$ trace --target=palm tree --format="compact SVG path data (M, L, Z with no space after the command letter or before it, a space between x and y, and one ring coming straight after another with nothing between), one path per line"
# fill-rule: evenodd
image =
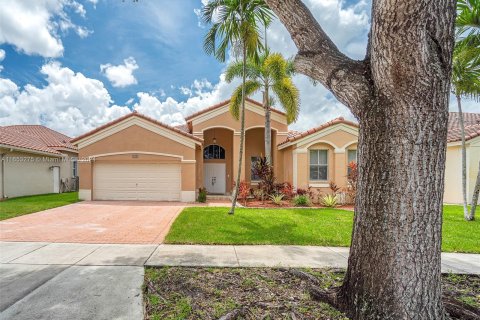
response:
M292 61L284 59L282 55L278 53L272 53L266 48L260 56L258 60L251 59L247 59L246 70L247 81L236 89L231 97L230 110L233 116L238 119L239 115L240 100L243 90L246 96L250 96L261 90L263 91L263 105L265 113L265 156L271 166L271 120L270 122L271 109L274 99L269 93L271 89L285 111L287 116L287 121L289 124L297 120L299 112L299 92L291 78L293 74L293 65ZM242 76L242 64L238 62L234 62L227 67L225 79L229 83L235 78Z
M243 152L245 125L245 93L246 71L246 62L248 58L258 58L258 53L262 46L259 28L259 24L268 25L274 15L263 0L212 0L205 5L202 10L202 17L204 22L212 25L205 37L204 42L204 49L207 54L213 54L219 61L224 62L226 59L227 50L240 45L242 53L242 79L243 89L241 93L241 113L240 120L241 124L240 141L240 151L237 176L230 214L234 213L236 203L239 189L241 174Z
M454 51L452 66L452 88L457 101L461 131L462 145L462 189L463 199L464 217L467 221L474 220L474 210L469 214L467 203L466 184L466 153L464 123L461 101L462 97L469 97L475 99L480 99L480 0L459 0L457 3L457 9L458 13L456 21L456 43Z

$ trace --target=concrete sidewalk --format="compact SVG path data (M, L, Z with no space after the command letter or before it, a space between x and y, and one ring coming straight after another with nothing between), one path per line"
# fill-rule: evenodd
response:
M242 246L226 245L145 245L54 243L24 242L0 242L0 263L14 265L105 266L186 266L237 267L273 267L346 268L349 249L342 247L292 246L257 245L246 245ZM480 255L476 254L448 253L442 253L442 272L480 274Z
M303 267L319 268L328 267L345 268L347 264L348 248L302 246L231 246L171 245L129 245L21 242L0 242L0 319L15 319L19 320L36 319L58 320L67 318L84 319L143 319L142 285L144 274L144 265L153 266L202 266L225 267ZM442 257L442 272L480 274L480 255L445 253Z

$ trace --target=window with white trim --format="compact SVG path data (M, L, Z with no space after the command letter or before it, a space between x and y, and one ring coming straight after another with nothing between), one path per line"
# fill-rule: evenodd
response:
M76 157L72 157L72 175L73 177L77 177L78 175L78 159Z
M225 149L219 145L213 144L204 148L204 152L203 157L205 159L225 159Z
M328 150L318 150L310 150L309 174L310 180L322 181L326 181L328 178Z
M261 157L256 156L252 156L251 159L251 181L257 181L261 180L259 176L255 174L255 167L256 163L260 161L261 159Z
M347 174L350 174L351 170L350 166L348 165L352 162L357 162L357 150L348 150L347 153Z
M348 150L347 152L347 156L348 164L352 162L357 162L357 150Z

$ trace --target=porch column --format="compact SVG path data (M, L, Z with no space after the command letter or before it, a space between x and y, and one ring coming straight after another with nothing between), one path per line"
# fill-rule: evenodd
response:
M197 192L198 188L205 187L204 185L203 170L203 146L198 147L198 145L195 152L196 164L196 182L195 189Z
M238 170L239 153L240 149L240 132L234 132L233 137L233 181L236 182ZM245 168L247 167L245 161L245 149L246 141L244 141L243 155L242 160L242 165L241 180L245 180Z
M334 169L334 176L329 180L333 180L339 187L346 187L347 185L347 166L348 164L346 158L346 154L345 149L335 149L334 153L335 159L333 166L334 166L333 171Z

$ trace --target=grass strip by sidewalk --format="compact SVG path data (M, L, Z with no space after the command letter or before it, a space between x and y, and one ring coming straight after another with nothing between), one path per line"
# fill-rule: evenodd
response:
M298 209L294 208L260 209L239 208L235 211L235 215L228 215L226 208L210 207L191 207L184 210L176 220L166 238L165 242L175 244L232 244L243 245L250 244L340 246L346 247L350 245L353 222L353 212L339 209ZM464 220L461 206L444 206L443 239L442 249L446 252L457 252L480 253L480 221L468 222Z

